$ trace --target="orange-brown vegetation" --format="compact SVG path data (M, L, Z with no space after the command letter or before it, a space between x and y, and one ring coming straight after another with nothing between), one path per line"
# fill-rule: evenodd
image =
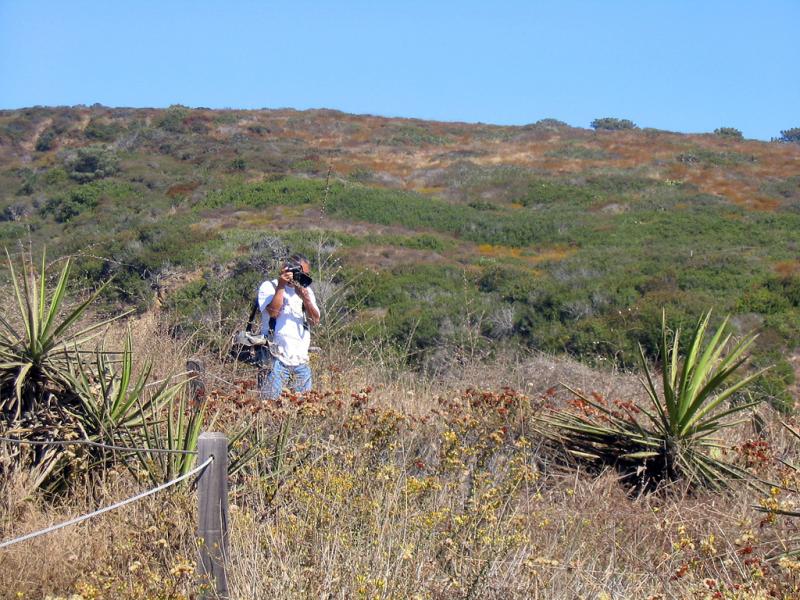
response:
M275 598L339 595L356 598L562 598L566 597L671 598L791 598L800 590L800 565L791 557L778 558L793 536L794 522L774 511L795 506L797 474L780 461L798 450L770 413L762 413L758 432L748 424L727 434L731 459L778 484L764 493L741 487L729 496L687 491L679 485L648 495L632 495L613 471L590 474L563 462L537 435L536 416L543 410L568 410L599 418L586 403L561 390L559 380L593 391L588 397L623 414L637 411L641 397L635 377L591 370L572 361L535 354L521 361L465 364L447 380L429 381L412 374L353 365L341 350L314 358L319 383L316 391L303 396L287 393L276 402L262 402L254 391L254 373L207 358L209 372L231 383L208 377L207 407L215 428L233 432L244 422L253 422L266 445L256 462L231 478L229 582L233 599L265 594ZM189 486L149 499L91 522L2 551L0 585L9 598L120 599L189 598L209 584L199 576L195 492ZM87 487L78 485L68 503L52 506L28 498L24 474L4 483L0 508L3 540L138 492L143 484L120 469ZM178 368L185 352L173 344L156 343L150 336L162 325L149 317L136 329L141 347L158 359L160 376ZM256 438L243 438L230 449L234 457ZM284 447L273 442L286 426L289 432ZM275 467L276 451L282 456L279 471Z

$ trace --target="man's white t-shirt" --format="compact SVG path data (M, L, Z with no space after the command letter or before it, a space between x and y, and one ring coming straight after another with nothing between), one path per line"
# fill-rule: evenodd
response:
M310 332L306 325L306 321L303 309L303 300L295 291L294 286L288 285L284 288L283 305L279 314L276 319L273 341L270 345L270 352L283 363L288 366L297 366L308 362L308 351L310 344ZM263 281L258 292L258 300L259 308L262 314L262 335L269 335L269 315L266 311L276 292L277 280ZM315 309L318 309L313 291L308 287L309 298Z

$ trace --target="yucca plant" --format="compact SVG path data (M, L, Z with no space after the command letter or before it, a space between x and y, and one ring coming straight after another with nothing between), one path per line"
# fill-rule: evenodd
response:
M139 462L151 480L159 483L191 469L193 456L187 454L147 453L144 449L165 449L191 452L195 450L203 420L203 408L193 411L191 417L185 422L185 400L181 400L177 416L172 404L184 386L184 381L175 382L170 378L148 385L153 363L147 361L137 375L133 374L133 353L130 331L128 333L120 360L111 360L105 351L97 351L94 365L89 369L84 361L78 361L71 369L70 382L79 402L68 412L79 425L84 439L110 445L143 448L142 452L96 452L97 460L106 462L120 457L129 467Z
M69 361L80 359L81 349L110 322L125 315L118 315L77 331L71 331L71 327L83 316L90 305L110 282L105 283L86 299L63 315L68 280L71 266L70 261L66 260L55 287L50 295L47 290L45 253L43 252L40 272L37 274L32 264L23 260L21 273L19 277L7 252L7 261L18 311L17 320L7 315L0 315L0 414L8 426L19 420L24 413L31 414L52 394L57 395L69 387Z
M177 408L171 405L185 382L166 381L149 385L152 364L148 362L135 373L130 331L121 352L112 352L102 348L88 349L87 344L100 335L107 324L125 315L121 314L73 332L72 327L84 314L107 283L74 308L65 311L70 264L67 259L53 290L49 293L46 283L46 264L43 256L40 273L25 261L19 275L9 257L8 263L19 315L0 315L0 432L5 436L37 442L56 440L81 440L81 445L12 445L8 447L10 461L0 467L0 475L15 467L24 466L34 473L33 487L52 493L62 488L74 472L86 472L120 460L132 468L138 460L152 479L161 479L185 472L191 467L194 455L111 451L84 442L121 446L194 451L203 421L202 406L188 410L183 399Z
M751 334L733 344L727 317L706 343L711 311L699 318L686 353L682 358L679 330L675 331L670 344L670 332L663 314L660 353L662 361L661 390L657 384L640 346L639 354L644 374L642 382L647 394L650 408L643 407L614 409L565 386L595 412L598 418L572 413L551 411L543 419L548 426L542 431L549 439L562 443L564 448L575 457L598 464L613 465L625 473L636 478L637 484L651 487L662 481L684 480L695 486L700 485L719 490L728 487L730 481L747 477L747 473L737 466L721 460L723 445L716 435L723 429L741 422L728 420L731 416L747 414L759 401L730 403L731 398L761 375L766 368L733 382L733 378L746 360L745 354L758 336Z
M143 432L144 436L142 440L144 447L174 450L184 453L159 453L139 452L135 455L140 468L153 483L161 483L187 473L195 464L195 457L191 454L197 450L198 441L205 419L205 404L189 402L185 393L181 393L176 396L172 393L173 399L163 411L155 404L150 405L148 423ZM183 382L176 387L183 387Z

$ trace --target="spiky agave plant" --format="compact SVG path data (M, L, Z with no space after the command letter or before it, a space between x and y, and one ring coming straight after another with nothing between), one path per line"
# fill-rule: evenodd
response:
M129 467L144 474L154 483L161 483L189 470L194 462L191 454L176 454L148 453L147 449L167 449L188 452L195 452L204 414L203 406L194 407L188 420L183 417L187 411L184 396L180 394L186 381L176 381L171 377L159 382L148 383L152 369L152 362L146 361L137 374L134 374L132 341L129 330L120 360L110 360L107 352L97 352L94 365L81 361L71 365L70 382L78 401L67 410L80 429L84 440L143 449L135 452L108 451L101 448L91 450L95 463L109 463L119 459Z
M719 459L723 445L716 435L723 429L741 423L727 418L736 415L743 415L759 402L755 401L732 404L724 404L763 373L766 368L733 382L733 377L746 360L745 354L758 336L750 334L733 344L727 317L706 344L706 340L711 314L711 310L699 319L685 356L681 361L680 330L675 331L670 345L670 332L663 313L660 353L663 362L661 390L657 386L640 345L639 353L644 375L643 383L651 408L638 407L643 417L628 409L614 410L566 386L573 393L595 410L599 419L571 413L551 411L543 419L548 426L543 430L546 436L561 443L569 453L583 460L611 465L636 478L638 484L650 487L662 481L683 479L694 485L702 485L718 490L728 487L730 481L747 477L745 470Z
M70 310L64 311L67 284L71 267L70 261L66 260L55 287L49 294L46 282L46 260L43 252L40 272L36 273L31 261L23 260L21 274L17 274L10 256L6 253L18 313L15 318L8 314L0 314L0 413L7 426L17 421L25 414L34 413L52 394L57 396L69 387L69 362L80 358L81 348L100 333L101 328L124 315L119 315L93 324L75 332L71 327L83 316L90 305L110 282L103 283L94 293Z
M74 308L65 310L70 264L67 259L53 291L48 291L44 255L39 273L27 262L23 262L21 275L16 271L9 256L8 264L19 315L0 312L0 433L5 436L37 442L71 440L147 448L194 450L203 420L202 408L192 411L187 422L184 418L185 407L176 410L170 405L185 382L175 382L170 378L158 384L149 384L152 363L146 362L135 375L130 332L121 353L101 348L87 349L87 344L103 332L105 325L128 314L124 313L73 332L73 326L85 313L107 283ZM22 465L32 470L34 488L54 492L62 488L73 472L83 472L121 460L130 466L138 460L147 467L150 478L172 475L176 467L181 472L188 470L192 456L188 454L168 455L171 462L168 469L161 469L148 453L125 454L85 444L78 446L46 445L13 445L9 446L9 460L0 466L0 475Z

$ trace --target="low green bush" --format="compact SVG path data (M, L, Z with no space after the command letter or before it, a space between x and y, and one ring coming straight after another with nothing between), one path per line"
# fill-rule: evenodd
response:
M57 223L66 223L88 210L96 208L101 201L108 200L117 204L133 197L137 189L130 183L103 180L84 184L73 188L50 199L41 207L40 212L43 216L52 216ZM115 210L115 216L119 217L120 213Z
M714 134L720 137L736 140L738 141L743 140L743 135L741 131L735 128L731 127L721 127L714 130Z
M596 130L604 130L608 131L636 129L637 125L630 120L610 117L605 117L596 119L591 122L591 127Z
M172 133L183 133L188 130L185 121L189 116L190 112L188 108L181 105L172 105L164 111L156 122L156 127Z
M64 160L64 168L72 179L82 183L110 176L117 172L119 168L118 159L112 150L102 146L87 146L67 153Z
M790 143L800 143L800 127L795 127L786 130L782 130L779 140L783 142Z
M115 140L125 129L117 123L102 119L94 118L89 121L83 133L87 139L100 142L110 142Z
M35 150L38 152L45 152L54 148L57 137L57 133L52 129L47 129L38 137L35 146Z

